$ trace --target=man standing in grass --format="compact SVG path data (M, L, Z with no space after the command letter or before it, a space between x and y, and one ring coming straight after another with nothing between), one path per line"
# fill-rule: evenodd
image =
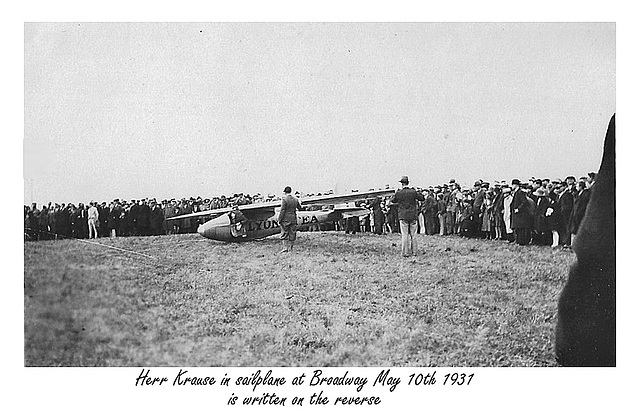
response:
M87 218L89 234L89 238L97 239L97 226L99 218L99 213L95 202L92 201L88 210Z
M302 208L297 198L291 195L291 187L287 185L284 189L284 196L282 200L278 221L281 229L281 239L283 247L281 253L287 252L293 250L293 246L296 238L297 222L297 218L296 211Z
M425 200L424 196L412 188L408 188L409 181L407 176L402 176L400 182L403 187L395 193L391 203L398 205L398 215L400 224L402 247L402 256L407 257L417 255L418 250L416 234L417 232L417 221L418 217L417 208L417 202Z

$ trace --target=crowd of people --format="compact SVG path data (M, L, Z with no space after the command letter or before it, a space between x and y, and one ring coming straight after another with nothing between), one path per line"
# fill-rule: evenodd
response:
M571 246L572 235L575 235L584 216L589 199L590 189L595 182L597 175L592 172L578 180L573 176L554 180L531 177L528 182L522 182L518 179L513 179L509 184L505 181L491 183L481 180L476 181L472 188L464 188L453 179L446 184L419 189L425 200L418 202L418 233L472 237L504 240L522 245L533 244L567 248ZM387 232L398 232L397 215L396 209L392 203L381 203L381 209L384 214L384 227Z
M446 236L453 235L468 237L504 240L522 245L530 244L569 247L584 215L589 198L589 190L597 178L594 172L578 179L573 176L555 180L532 178L525 182L519 180L488 182L479 179L470 187L463 187L453 179L442 185L415 188L425 200L417 200L418 224L417 232L421 234ZM25 239L32 240L160 235L196 232L198 225L204 221L205 217L171 220L172 217L229 206L280 200L280 196L238 193L231 196L158 200L154 199L124 200L116 199L110 202L69 204L50 203L39 208L35 203L24 207ZM301 231L335 230L349 233L370 232L375 234L400 233L397 203L392 203L392 197L362 200L356 205L369 210L370 214L351 218L328 224L317 224ZM296 197L312 196L295 192ZM321 209L316 205L307 209Z
M586 211L591 189L598 175L592 172L582 177L568 176L564 179L530 178L526 183L516 179L491 183L481 180L476 181L471 188L463 187L453 179L445 184L416 189L423 198L417 199L417 233L442 236L453 235L472 238L497 239L521 245L533 244L569 248L573 237L577 232ZM371 215L340 221L335 227L348 233L371 232L376 234L401 233L401 223L398 204L393 202L393 196L382 199L378 198L360 205L369 209Z
M224 195L205 199L201 197L193 198L171 199L158 201L154 198L126 200L116 199L110 202L90 202L87 206L83 203L73 204L48 203L40 208L34 203L30 206L24 206L25 238L31 240L55 239L68 237L77 238L133 236L146 236L195 232L202 219L190 218L179 220L166 220L178 216L208 210L228 207L234 204L240 205L280 199L273 194L263 198L260 194L252 195L240 193L228 197ZM96 232L89 234L91 226L95 226Z

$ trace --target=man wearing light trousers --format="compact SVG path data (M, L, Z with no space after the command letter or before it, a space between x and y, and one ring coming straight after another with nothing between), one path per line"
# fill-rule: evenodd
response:
M395 193L391 203L398 205L398 214L402 239L402 256L407 257L417 255L418 249L416 236L418 215L417 206L417 202L425 200L424 196L412 188L408 188L409 181L407 176L402 176L400 182L403 187Z

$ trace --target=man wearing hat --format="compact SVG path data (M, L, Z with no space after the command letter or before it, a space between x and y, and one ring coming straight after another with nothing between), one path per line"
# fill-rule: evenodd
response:
M402 176L399 182L402 184L402 188L396 192L390 202L398 206L398 216L400 224L402 247L402 256L407 257L413 255L417 255L418 248L416 235L417 231L417 221L418 217L417 206L417 202L425 200L424 196L408 186L409 180L407 176Z
M146 198L145 200L139 200L138 213L138 224L137 222L138 235L143 236L148 236L149 234L150 225L151 209L147 202Z
M559 184L560 192L558 199L558 203L560 212L559 222L559 236L560 240L559 242L563 248L568 248L571 244L571 217L574 206L574 198L570 188L566 182L563 182Z
M434 188L430 186L425 197L424 208L423 214L425 219L426 234L431 235L436 233L437 229L437 225L438 203L434 192Z
M597 173L593 172L589 172L587 176L586 185L587 183L587 188L590 189L595 183L597 177Z
M105 201L104 201L99 204L95 204L98 210L99 221L98 219L98 236L103 237L108 236L109 232L108 227L108 223L109 211L110 209Z
M297 216L296 211L302 209L302 208L297 198L290 194L292 190L290 186L286 186L283 191L284 195L282 199L278 220L281 230L281 239L283 247L281 253L287 252L293 250L293 246L296 238L297 222Z
M115 238L116 236L121 234L121 219L124 215L124 210L120 203L119 199L115 199L112 203L109 213L108 228L110 232L110 237Z
M149 226L149 235L160 235L161 233L164 220L164 211L162 207L154 200L151 201L150 211Z
M565 178L569 192L573 195L574 199L574 201L576 197L578 192L576 186L576 180L575 176L571 175Z
M532 239L532 243L538 245L552 245L551 221L550 217L553 210L550 199L548 196L546 189L541 186L536 189L534 193L536 206L534 218L534 223Z
M473 218L472 223L474 219L475 221L474 225L477 229L477 226L482 223L484 214L483 210L485 202L486 196L486 188L482 180L479 180L474 183L473 190L475 194L473 201ZM472 233L476 231L476 229L472 229Z
M515 234L516 242L519 245L525 245L529 243L531 238L531 230L533 226L533 211L530 209L529 200L524 191L522 190L520 181L517 179L512 179L512 185L514 189L513 198L511 205L511 224Z
M531 193L535 200L536 197L537 199L536 191L540 188L542 187L542 180L540 179L536 179L532 182L531 187Z
M590 191L586 185L586 181L579 181L577 186L578 194L575 199L570 221L570 227L572 238L577 235L579 227L586 212L586 208L590 199Z

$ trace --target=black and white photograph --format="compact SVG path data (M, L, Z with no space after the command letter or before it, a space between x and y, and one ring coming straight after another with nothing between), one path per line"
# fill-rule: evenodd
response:
M615 23L427 23L405 24L381 23L34 23L25 25L25 365L46 366L380 366L545 366L558 364L554 348L558 296L579 253L574 246L596 182L601 209L590 213L594 228L582 242L586 260L603 253L596 264L579 265L585 279L602 266L602 285L575 301L602 323L594 325L571 315L567 335L567 364L615 365L615 199L614 195ZM610 170L599 173L607 128L611 130ZM607 304L587 304L601 294Z
M483 391L498 387L497 374L567 375L578 368L619 371L616 310L617 236L632 225L616 213L617 168L621 150L616 141L618 24L611 18L597 21L396 21L102 21L24 20L24 118L22 148L23 242L23 369L37 373L66 370L95 374L127 370L126 384L148 382L154 372L190 368L189 374L272 373L285 372L332 373L357 383L358 369L386 387L386 411L394 407L393 372L401 373L403 385L428 372L441 383L452 380L477 398L472 385L487 373L495 384L482 384ZM356 404L371 407L376 388L348 392ZM230 393L214 402L216 409L231 405ZM326 409L347 404L332 394Z

